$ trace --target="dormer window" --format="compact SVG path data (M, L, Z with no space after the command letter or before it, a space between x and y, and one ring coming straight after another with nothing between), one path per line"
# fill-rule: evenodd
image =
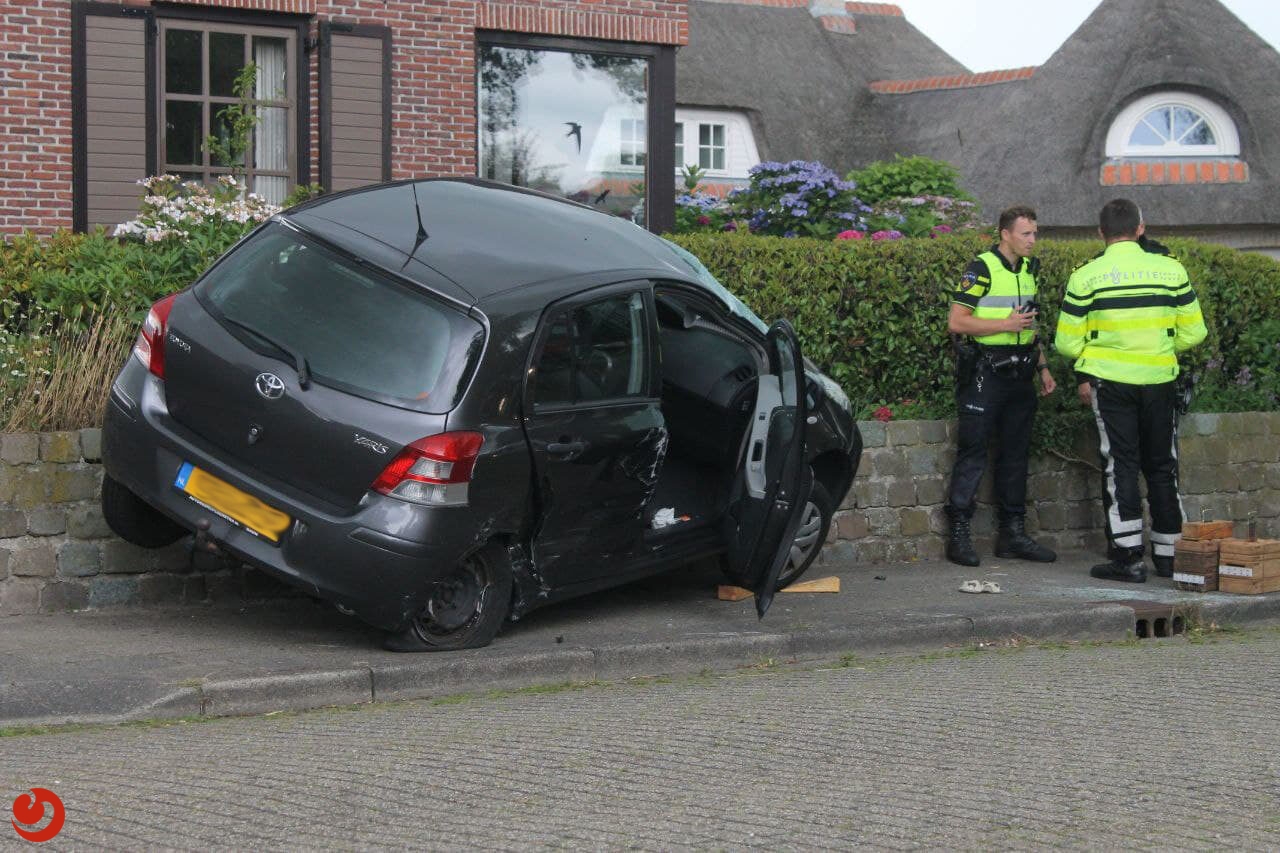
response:
M676 111L675 136L675 163L677 173L688 166L695 166L702 170L712 182L746 181L750 168L759 162L754 136L749 119L744 112L733 110L678 107Z
M1237 156L1240 152L1239 137L1234 123L1225 110L1204 97L1186 92L1165 91L1148 95L1136 100L1123 109L1112 124L1106 140L1106 156L1111 158L1130 157L1207 157Z

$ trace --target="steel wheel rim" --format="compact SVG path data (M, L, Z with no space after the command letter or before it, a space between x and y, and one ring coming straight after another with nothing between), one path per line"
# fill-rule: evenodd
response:
M486 567L477 558L470 558L447 577L433 586L430 596L419 617L415 620L422 634L435 636L448 635L467 628L479 619L487 602L490 584Z

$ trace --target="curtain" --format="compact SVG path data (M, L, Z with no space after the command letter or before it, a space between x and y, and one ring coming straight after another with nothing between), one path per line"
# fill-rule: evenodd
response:
M259 106L257 110L259 122L255 130L254 165L255 170L288 172L288 108ZM254 37L254 62L258 68L255 90L255 101L284 101L288 98L286 70L287 49L285 39ZM281 203L287 194L289 178L284 175L275 176L255 174L253 191L272 203Z

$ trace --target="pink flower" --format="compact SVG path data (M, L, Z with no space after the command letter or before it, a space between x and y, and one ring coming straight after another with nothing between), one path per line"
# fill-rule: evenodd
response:
M887 239L891 239L891 232L886 230L882 230L872 233L870 238L874 241L881 241Z
M860 240L864 238L865 234L860 231L850 229L841 232L836 235L835 239L840 240Z
M952 233L953 229L949 225L943 224L939 224L932 229L933 232L938 233Z
M698 225L707 225L711 224L711 220L709 216L704 214L698 216L697 221Z
M876 420L883 422L889 422L892 418L892 412L890 408L886 406L881 406L874 411L873 416Z

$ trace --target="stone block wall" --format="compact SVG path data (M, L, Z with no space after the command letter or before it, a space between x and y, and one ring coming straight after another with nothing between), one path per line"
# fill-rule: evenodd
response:
M191 556L182 542L161 550L138 549L112 535L99 509L101 479L99 429L39 434L0 434L0 616L124 605L189 603L253 599L292 593L263 574L202 555ZM945 493L954 453L954 422L942 421L860 422L865 447L855 483L836 514L823 559L852 559L871 568L878 564L941 558L945 542ZM1186 516L1232 519L1243 536L1248 519L1255 518L1258 535L1280 539L1280 413L1189 415L1181 423L1181 488ZM1094 469L1053 455L1033 459L1030 466L1028 528L1039 539L1057 550L1104 550L1100 474ZM984 478L974 529L981 551L990 553L995 524L990 470ZM1096 435L1075 451L1091 462L1096 460Z
M194 603L218 599L237 600L281 593L285 589L259 573L223 563L204 555L191 556L182 542L157 551L135 547L114 536L103 519L99 504L102 472L100 461L100 429L65 432L0 434L0 616L122 605Z
M942 558L945 547L946 517L943 509L955 445L955 421L860 421L865 446L855 484L836 514L825 555L871 563ZM1255 518L1257 535L1280 539L1280 413L1190 414L1180 421L1180 485L1186 517L1236 520L1238 535L1244 535L1249 518ZM1102 554L1105 548L1101 471L1054 455L1032 458L1029 470L1027 527L1036 538L1055 550L1090 550ZM983 477L973 529L980 553L991 553L996 524L991 466ZM1097 435L1083 435L1074 452L1079 459L1098 465Z

